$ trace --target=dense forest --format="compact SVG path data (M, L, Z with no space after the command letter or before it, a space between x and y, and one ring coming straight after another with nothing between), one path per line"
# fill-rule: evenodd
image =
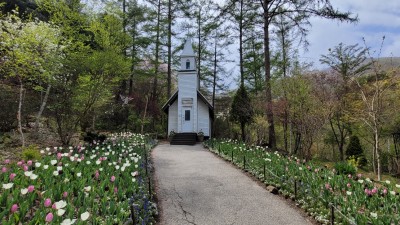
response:
M400 118L396 110L399 106L399 59L374 57L368 43L339 43L335 46L325 46L331 50L319 60L327 69L317 70L299 59L299 49L308 47L307 35L311 26L310 17L318 17L348 23L357 22L356 12L340 12L327 0L227 0L223 1L121 0L2 0L0 19L0 143L2 149L37 144L68 145L77 143L89 132L133 131L139 133L149 133L166 138L166 116L161 108L176 88L176 68L180 51L185 39L192 38L197 56L197 66L203 92L211 101L215 109L213 137L239 139L251 144L262 145L307 159L330 161L352 160L356 165L375 172L379 179L382 172L400 175L400 149L396 148L400 140ZM237 91L228 89L231 81L236 83ZM238 60L231 57L233 51L238 51Z

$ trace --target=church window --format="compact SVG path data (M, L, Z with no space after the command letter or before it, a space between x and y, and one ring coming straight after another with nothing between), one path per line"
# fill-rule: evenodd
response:
M187 70L190 69L190 61L188 59L186 62L186 68Z
M185 121L190 121L190 110L185 110Z

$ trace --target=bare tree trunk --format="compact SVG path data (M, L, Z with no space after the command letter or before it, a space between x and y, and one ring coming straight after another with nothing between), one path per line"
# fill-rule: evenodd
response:
M147 111L149 100L148 96L146 96L146 103L144 112L141 126L141 134L143 134L144 130L144 124L146 119Z
M379 181L381 181L381 164L380 160L379 143L379 133L377 129L374 132L374 149L376 157L377 169L378 182Z
M198 15L197 20L198 18L197 24L198 22L198 31L197 29L198 35L198 54L197 58L198 66L197 71L198 75L198 82L197 86L198 90L200 88L201 72L201 63L202 61L201 56L202 52L201 31L202 26L201 21L201 5L199 8Z
M264 58L265 62L264 63L265 71L266 93L266 114L268 123L269 139L269 145L272 149L276 148L276 137L275 133L273 113L272 100L271 75L270 55L269 38L269 14L268 10L269 0L264 0L263 8L264 26L263 30L264 32Z
M22 115L21 117L22 112L22 108L23 94L24 90L23 83L21 79L19 79L20 83L20 87L19 100L17 116L18 125L18 129L21 136L22 147L25 147L25 139L24 134L22 128Z
M243 56L243 3L244 5L243 0L241 0L240 3L240 8L239 32L239 47L240 63L240 83L243 88L244 86L244 73Z
M158 3L157 16L156 35L155 54L154 71L153 88L152 92L151 99L152 104L156 105L155 102L157 101L158 97L157 89L158 87L159 64L160 41L160 33L161 13L161 4L162 4L161 0L159 0ZM152 119L153 130L155 124L156 116L157 115L153 114Z
M38 135L39 129L39 122L43 112L46 106L48 98L51 88L51 86L53 85L49 84L46 90L46 92L43 100L38 113L36 118L35 125L35 131L36 135Z
M167 98L171 97L171 78L172 70L171 72L172 60L172 48L171 50L172 42L172 37L171 39L172 33L172 0L168 0L168 40L167 44L168 50L168 66L167 71Z
M215 37L214 52L214 67L213 76L214 74L213 79L213 84L212 101L212 106L215 107L215 101L216 85L217 69L217 33Z
M375 142L372 150L374 151L372 151L373 155L371 156L373 156L372 160L373 170L374 174L377 174L376 161L376 155L375 146Z

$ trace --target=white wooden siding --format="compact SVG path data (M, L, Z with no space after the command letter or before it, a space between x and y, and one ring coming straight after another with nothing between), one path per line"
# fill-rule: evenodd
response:
M178 105L177 101L173 101L175 102L169 107L168 118L168 136L172 130L175 130L173 131L178 132Z
M196 85L197 81L197 75L195 71L182 72L181 70L178 75L178 111L177 109L178 117L178 132L182 132L182 124L183 116L182 107L183 109L182 99L193 99L192 109L193 127L193 132L196 132L198 127L196 118L198 117L197 108L197 89Z
M198 132L202 131L204 134L204 136L210 136L210 122L209 109L207 105L201 100L199 100L198 103L198 129L197 133Z

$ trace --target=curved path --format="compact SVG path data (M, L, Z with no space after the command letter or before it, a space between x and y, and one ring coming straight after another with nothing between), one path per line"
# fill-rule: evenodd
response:
M231 165L204 149L202 145L188 146L183 146L164 144L160 144L152 152L159 203L161 207L161 224L168 225L234 225L290 225L308 225L312 223L278 197L268 192L253 180Z

